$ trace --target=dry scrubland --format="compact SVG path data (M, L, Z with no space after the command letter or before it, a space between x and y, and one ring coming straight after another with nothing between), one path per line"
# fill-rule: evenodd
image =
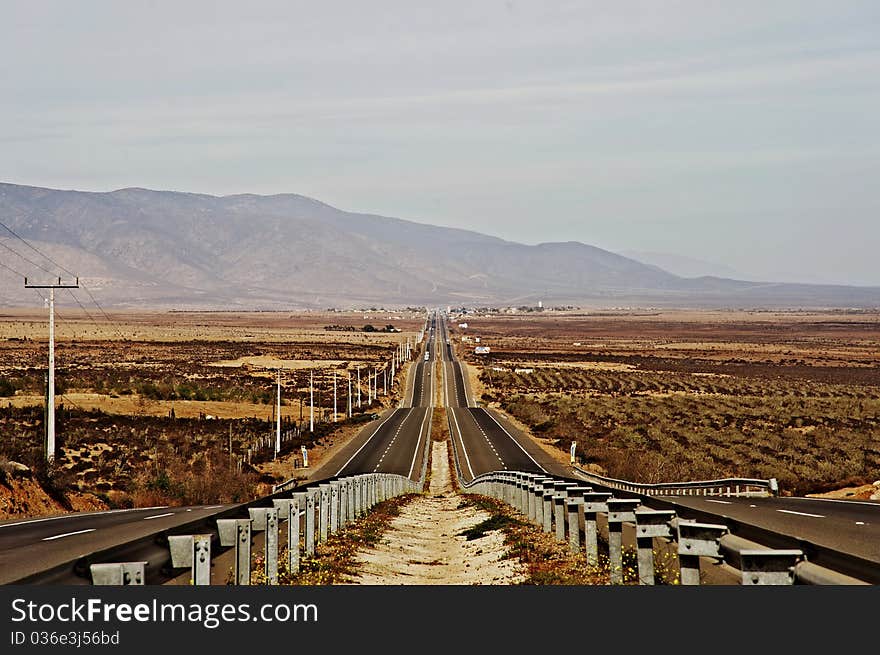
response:
M335 439L354 434L371 413L397 402L398 386L370 406L366 404L366 375L362 375L362 406L352 419L332 423L333 373L337 374L340 420L345 409L348 374L388 361L396 345L422 328L423 314L410 312L210 313L111 313L112 324L61 307L57 326L58 460L52 471L42 465L42 392L47 353L46 311L6 310L0 317L0 486L10 489L15 475L6 461L25 462L52 495L70 508L73 490L95 493L109 506L230 502L247 500L267 490L269 484L303 471L293 469L302 444L310 449L311 468ZM275 368L283 369L283 429L293 435L282 451L283 458L269 466L270 452L260 445L274 438ZM315 375L316 428L308 432L309 372ZM367 324L381 329L390 323L403 332L363 332Z
M805 494L870 483L880 477L880 314L849 312L687 312L620 313L467 317L468 329L452 329L459 353L475 368L483 401L505 411L565 451L575 439L580 460L616 477L648 482L731 476L777 477L785 493ZM472 343L461 343L462 335L478 336L493 350L489 356L474 356Z

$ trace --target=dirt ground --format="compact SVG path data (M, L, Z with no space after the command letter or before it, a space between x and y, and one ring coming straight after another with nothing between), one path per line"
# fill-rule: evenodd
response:
M488 532L484 537L470 541L458 534L489 518L489 514L470 506L462 506L461 499L453 488L447 451L448 441L433 443L430 489L428 495L416 499L402 508L401 513L394 521L378 547L366 551L358 555L359 575L353 580L354 584L373 585L498 585L515 584L525 579L518 560L507 559L503 533L497 530Z

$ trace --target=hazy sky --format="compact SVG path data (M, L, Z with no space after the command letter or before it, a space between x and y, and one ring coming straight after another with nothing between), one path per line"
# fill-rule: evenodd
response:
M744 272L775 279L880 284L880 1L739 0L556 2L489 1L213 2L10 2L0 0L0 181L94 191L135 186L221 194L296 192L348 209L473 229L528 243L573 239L611 249L675 253L726 264Z

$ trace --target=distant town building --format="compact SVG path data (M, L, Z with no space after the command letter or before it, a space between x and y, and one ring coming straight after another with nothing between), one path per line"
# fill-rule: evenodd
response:
M462 322L464 323L459 323L458 326L459 328L466 329L468 328L468 323L466 322Z
M476 354L489 354L490 352L490 347L486 346L477 346L474 350L475 355Z

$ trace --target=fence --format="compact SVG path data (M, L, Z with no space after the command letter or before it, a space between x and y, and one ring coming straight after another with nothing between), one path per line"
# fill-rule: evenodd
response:
M607 532L608 558L612 585L623 583L623 533L625 525L635 534L639 585L655 584L655 550L673 546L677 553L681 585L701 585L706 568L712 563L722 564L738 576L742 585L838 584L868 584L862 580L809 562L801 549L773 549L732 534L727 525L694 521L677 516L674 510L661 510L645 507L639 498L616 498L608 491L598 491L577 481L532 473L501 471L478 476L463 486L472 492L490 496L509 504L535 524L561 541L567 541L573 552L585 551L588 565L599 564L599 517L602 516Z

